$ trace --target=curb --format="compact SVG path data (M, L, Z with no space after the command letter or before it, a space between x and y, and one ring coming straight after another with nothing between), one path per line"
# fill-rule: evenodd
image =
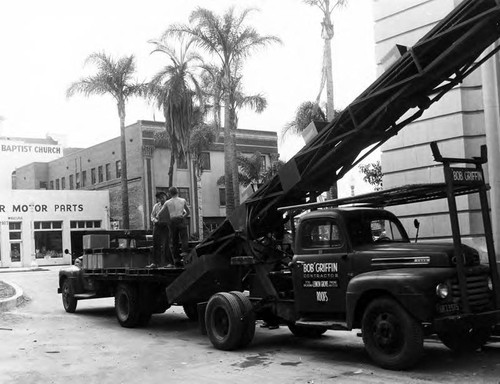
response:
M9 285L15 290L15 294L11 297L4 299L0 299L0 312L9 310L16 307L24 302L23 291L20 287L13 283L7 281L1 280L5 283Z

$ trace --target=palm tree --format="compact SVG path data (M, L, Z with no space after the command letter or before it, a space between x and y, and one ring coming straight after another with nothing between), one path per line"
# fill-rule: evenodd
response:
M320 106L317 101L315 102L308 101L301 103L296 112L293 120L284 126L281 132L281 141L288 135L300 135L312 121L326 121L326 116L324 112Z
M160 52L166 54L171 62L159 71L150 82L148 94L155 102L157 107L163 111L165 122L165 126L171 149L171 159L168 173L169 177L169 186L173 186L173 172L175 160L181 157L187 158L190 131L196 123L195 114L195 97L202 101L202 92L195 73L196 62L202 62L201 56L189 49L194 40L190 40L185 45L182 41L179 53L163 41L152 41L156 46L153 52Z
M320 89L316 101L318 103L326 82L327 90L327 117L329 121L333 120L335 114L334 93L332 71L331 41L334 35L334 26L331 19L331 15L334 9L338 7L341 7L347 4L347 0L336 0L331 4L330 0L304 0L305 3L312 6L316 6L323 12L322 31L321 35L324 40L324 47L322 71Z
M116 101L120 123L121 151L121 189L122 211L122 228L129 229L128 181L125 132L126 103L131 96L141 96L144 92L144 85L136 82L132 81L132 75L136 72L135 59L133 55L123 57L115 60L110 56L104 53L93 53L87 57L85 64L93 64L97 67L97 71L94 75L83 78L78 81L71 84L66 93L68 98L80 92L85 96L110 94Z
M248 9L243 10L240 15L235 15L234 8L230 7L221 17L208 9L198 8L191 13L189 20L193 25L173 25L166 30L163 36L188 36L193 37L198 45L216 57L219 62L221 71L223 75L224 99L224 143L225 165L226 201L226 213L229 217L235 207L235 192L233 186L231 174L232 166L235 162L233 149L231 143L231 132L233 128L230 107L233 103L233 96L230 91L233 87L233 78L231 69L235 61L242 61L250 55L255 49L263 47L275 42L280 42L280 39L274 36L262 36L252 27L245 25L246 18L252 10Z

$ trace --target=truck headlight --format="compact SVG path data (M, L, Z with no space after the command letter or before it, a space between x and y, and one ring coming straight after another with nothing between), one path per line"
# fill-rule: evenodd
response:
M441 283L436 286L436 294L439 298L443 299L449 296L449 288L447 284Z
M493 283L491 277L488 277L487 283L488 285L488 289L491 291L493 291Z

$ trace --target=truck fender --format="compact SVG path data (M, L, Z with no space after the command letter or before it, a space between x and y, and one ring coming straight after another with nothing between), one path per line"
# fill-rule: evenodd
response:
M438 283L446 280L450 272L431 268L413 268L411 269L396 269L363 273L352 278L348 284L346 298L346 316L348 329L359 328L364 310L370 301L379 296L391 296L397 301L414 317L419 321L424 322L431 321L434 315L434 309L438 299L435 293L435 288Z
M80 268L73 265L66 268L61 269L59 272L59 294L64 281L68 278L70 280L73 288L73 293L83 293L84 291L83 276L83 272Z

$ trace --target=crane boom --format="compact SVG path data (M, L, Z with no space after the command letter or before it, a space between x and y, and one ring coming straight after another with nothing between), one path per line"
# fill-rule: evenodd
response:
M426 109L459 83L498 50L481 57L482 53L500 37L500 0L464 0L411 48L403 48L401 57L332 121L328 124L290 160L285 164L277 175L262 186L217 229L197 247L197 254L214 253L229 247L235 234L248 240L254 240L279 230L283 223L282 214L277 211L280 206L301 204L314 199L342 177L365 157L414 120L420 117Z

